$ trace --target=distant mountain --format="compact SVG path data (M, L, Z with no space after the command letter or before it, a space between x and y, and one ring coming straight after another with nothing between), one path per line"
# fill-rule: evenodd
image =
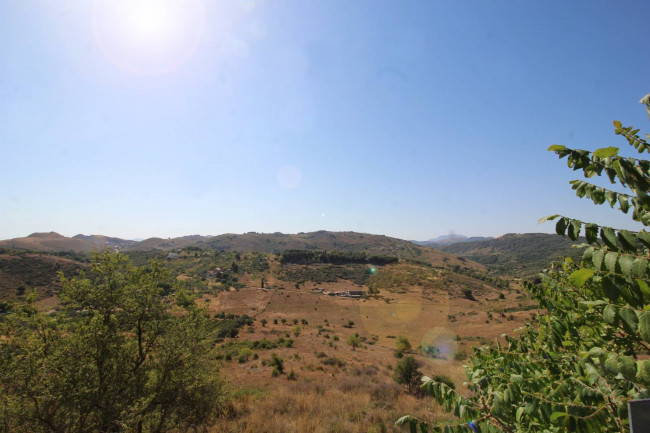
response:
M23 249L39 251L52 252L66 251L89 252L96 248L95 244L83 239L67 238L55 232L50 232L46 233L34 233L26 237L0 241L0 247L15 249Z
M450 235L444 235L425 241L410 241L418 245L424 246L428 246L433 248L437 248L441 246L455 244L455 243L466 242L480 241L492 239L494 238L490 237L467 237L463 235L452 234Z
M574 242L567 238L553 234L535 233L526 234L507 234L495 239L457 243L438 247L442 251L462 256L482 264L499 273L509 273L513 275L532 275L538 273L547 267L554 261L568 256L577 259L581 256L583 250L571 247L584 242L584 239Z
M423 246L419 246L407 241L385 236L351 232L316 231L316 232L292 234L274 233L268 234L251 232L243 234L225 234L217 236L205 236L195 235L173 238L150 238L139 242L96 235L78 235L72 238L68 238L56 233L38 233L22 238L0 241L0 248L21 249L49 252L71 251L85 253L95 250L100 250L106 247L118 249L125 252L158 251L162 252L190 248L252 252L277 253L287 249L298 249L361 252L388 255L410 260L415 260L438 266L456 265L477 270L484 270L484 266L472 262L460 260L456 256Z
M226 234L213 237L203 243L201 247L219 250L233 250L245 252L260 252L275 253L288 249L327 250L334 251L363 252L371 254L379 254L395 256L404 259L421 261L438 266L458 264L460 266L473 268L478 264L459 261L457 257L426 247L415 245L411 242L386 236L354 232L334 232L321 230L315 232L292 234L275 233L269 234L251 232L243 234Z
M26 237L0 241L0 248L19 249L48 252L57 252L70 251L86 253L93 251L100 251L106 248L124 248L135 245L136 242L128 240L100 235L92 235L88 236L80 234L70 238L61 235L55 232L37 232Z

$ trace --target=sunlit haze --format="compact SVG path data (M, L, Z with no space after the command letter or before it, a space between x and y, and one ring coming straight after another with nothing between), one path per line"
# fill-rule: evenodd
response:
M69 236L81 233L136 238L256 232L356 231L422 240L450 233L493 237L510 232L552 232L553 224L537 225L539 217L556 213L618 227L636 228L617 211L576 198L568 182L578 176L546 148L554 143L587 150L613 144L629 154L626 143L613 134L612 121L616 119L650 133L648 117L638 100L650 91L648 46L650 2L560 1L529 2L495 1L378 2L356 1L66 0L62 1L0 0L0 239L25 236L33 232L54 231Z

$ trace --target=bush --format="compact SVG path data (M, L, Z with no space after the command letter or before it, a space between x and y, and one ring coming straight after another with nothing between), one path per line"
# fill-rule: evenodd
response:
M393 378L399 385L406 385L409 393L411 393L416 390L422 374L419 370L419 362L411 356L406 356L398 362L393 372Z
M398 336L397 340L396 341L396 347L397 351L402 352L407 352L411 350L412 349L411 344L407 337L403 336Z
M269 363L269 364L272 368L273 366L273 376L277 376L279 374L283 374L284 372L284 360L279 356L274 353L272 353Z

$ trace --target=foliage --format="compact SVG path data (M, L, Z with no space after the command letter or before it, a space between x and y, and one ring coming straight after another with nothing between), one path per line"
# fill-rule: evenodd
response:
M468 431L467 423L473 420L477 431L486 432L615 432L628 431L627 400L650 398L650 300L648 258L650 251L650 234L643 229L636 232L605 227L556 215L542 220L557 219L556 232L576 241L583 232L588 244L580 264L570 259L545 272L542 285L527 284L528 289L545 312L524 327L517 338L506 337L506 346L484 347L476 350L467 369L468 385L472 393L467 397L457 393L444 383L424 376L422 388L447 410L460 419L457 425L430 425L411 416L402 417L397 424L409 424L413 432L418 426L421 431ZM591 152L554 145L548 149L567 159L570 168L582 171L586 178L605 174L611 183L627 189L626 193L616 192L579 179L571 182L577 196L589 198L596 204L615 206L644 226L650 225L650 161L620 156L618 148L608 147ZM624 136L629 144L640 152L650 151L650 145L638 136L638 130L614 122L616 134Z
M274 353L272 353L271 358L269 364L272 368L272 376L276 376L284 373L284 361L281 357Z
M335 282L341 279L348 280L356 284L362 285L366 283L370 275L366 266L354 264L349 265L317 265L309 267L300 267L294 266L290 268L285 266L280 276L280 278L286 281L301 283L308 281L312 281L317 284L328 282Z
M218 315L214 317L223 319L217 325L216 338L224 338L228 337L232 338L237 337L240 328L244 327L242 326L252 325L254 320L247 315L238 316L230 314L231 315Z
M495 239L458 243L438 248L443 251L454 254L458 254L484 265L493 273L497 275L511 275L523 277L533 276L544 270L554 261L562 260L565 256L576 260L580 258L581 250L572 247L580 243L566 238L543 233L527 233L525 234L507 234ZM457 272L462 272L472 277L489 281L491 277L480 272L458 269L453 270ZM491 281L502 287L508 282L502 280L495 279Z
M0 414L0 423L6 431L27 432L101 432L135 431L161 432L175 430L187 430L211 423L220 412L226 395L223 382L219 379L211 350L210 322L206 312L196 307L188 293L177 292L171 302L164 302L158 282L167 281L168 273L156 261L142 268L135 267L122 255L105 252L94 257L91 267L95 278L91 280L83 274L72 279L62 278L61 300L66 305L66 313L53 316L39 313L32 306L35 296L6 316L1 325L4 338L0 339L0 402L3 408Z
M353 351L354 350L362 345L363 340L362 339L358 333L353 333L355 334L350 334L347 339L347 344L352 347Z
M333 264L348 264L352 263L359 264L367 264L384 265L398 262L398 258L393 256L371 254L356 252L330 251L316 251L291 249L283 251L280 255L280 263L285 264L291 263L296 264L328 263Z
M406 385L409 393L412 393L416 388L419 381L423 374L419 370L420 364L413 356L406 356L398 362L393 371L393 378L399 385Z
M411 344L407 337L403 336L398 336L396 342L396 347L397 351L402 352L407 352L411 350L412 348Z

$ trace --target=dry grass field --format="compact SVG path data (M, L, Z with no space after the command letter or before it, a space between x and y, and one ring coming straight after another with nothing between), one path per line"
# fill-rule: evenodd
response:
M239 329L237 337L224 339L214 347L221 358L221 374L227 379L233 395L230 413L211 428L211 432L378 432L399 431L393 424L401 415L410 414L429 420L441 420L448 417L430 398L414 396L393 380L393 370L399 360L395 353L398 337L406 337L413 348L405 353L419 360L421 374L447 377L462 392L467 392L463 385L465 375L463 365L474 346L492 344L504 333L511 333L529 318L533 306L515 282L508 287L490 278L483 278L485 267L441 253L431 253L424 263L402 260L397 263L377 267L361 264L335 265L324 263L305 265L281 264L277 256L265 255L266 267L253 268L257 254L227 255L223 258L191 252L174 261L167 261L180 285L197 288L197 302L206 307L211 316L221 314L248 315L254 319L252 324ZM54 271L61 269L73 272L80 263L61 259L46 259L25 254L22 258L11 256L4 257L2 272L7 272L23 261L28 260L11 273L13 286L27 276L36 283L35 276L42 274L44 283L53 284ZM226 279L207 279L206 270L218 266L229 268L234 261L250 271L234 273ZM37 300L37 309L51 313L59 307L58 299L49 292ZM329 296L329 292L377 289L377 294L357 299ZM283 360L283 373L274 375L271 361L273 354ZM358 334L361 346L354 348L347 343L349 337Z
M405 335L414 347L410 354L420 361L422 374L448 376L462 392L465 377L462 365L472 346L492 343L504 333L511 332L530 316L529 305L516 287L503 291L486 285L473 291L476 300L466 299L458 280L448 284L446 278L428 269L414 281L398 277L400 273L415 273L423 271L416 266L400 264L390 269L391 278L400 283L368 299L337 298L314 292L316 287L329 291L359 289L356 284L343 280L332 283L306 283L298 289L280 281L269 281L276 289L266 290L255 288L224 292L203 298L211 313L247 314L255 319L254 325L242 329L237 337L226 341L294 339L292 347L257 351L245 359L233 358L223 362L222 372L232 385L234 393L233 416L222 420L212 432L376 432L399 431L393 424L397 418L408 413L433 421L447 416L430 398L421 398L408 394L405 387L395 384L391 371L398 361L395 355L396 337ZM284 359L284 374L274 377L269 362L272 352ZM354 349L346 343L348 336L356 333L366 340L361 347ZM428 357L419 348L423 346L432 349ZM291 370L296 378L290 380Z

